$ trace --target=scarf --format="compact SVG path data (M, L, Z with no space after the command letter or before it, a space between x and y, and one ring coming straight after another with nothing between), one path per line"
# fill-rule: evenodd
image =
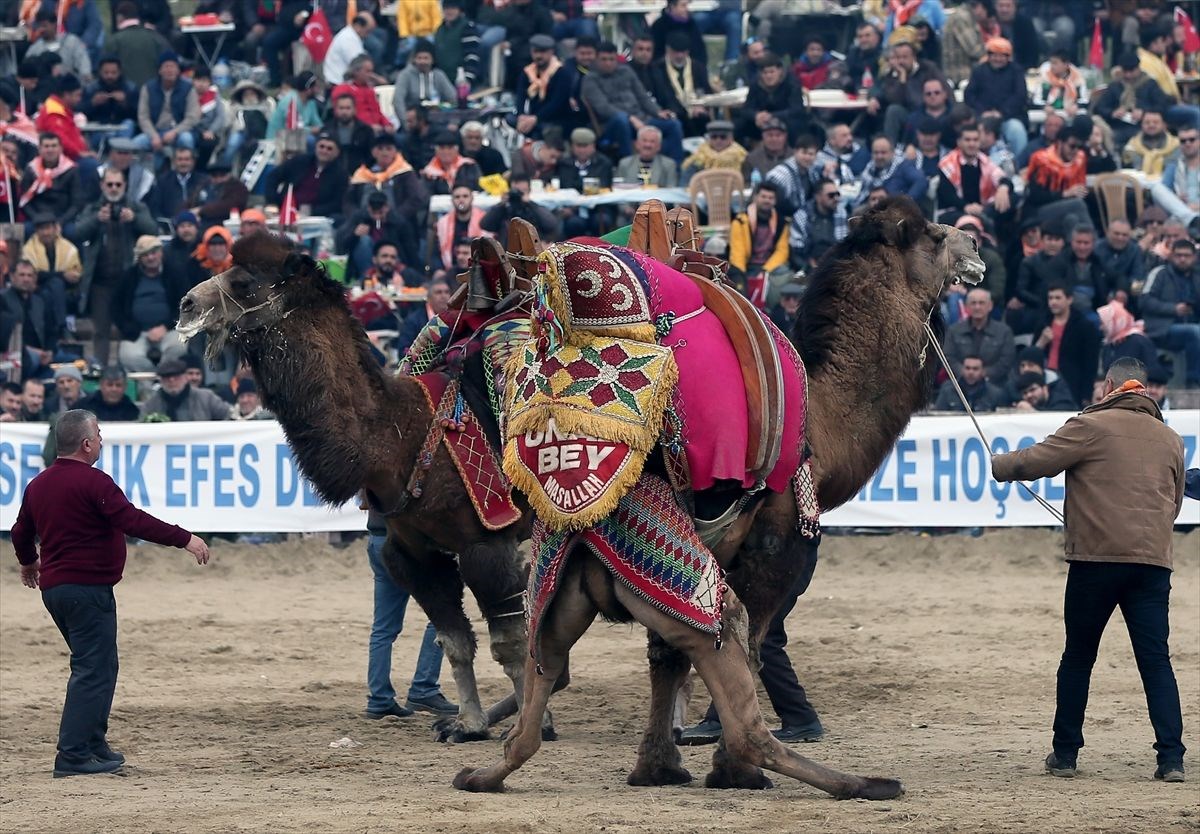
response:
M1144 334L1144 322L1140 320L1135 320L1134 315L1127 311L1122 302L1115 300L1097 309L1100 320L1101 331L1103 335L1105 344L1119 344L1130 335L1135 333Z
M864 201L871 190L877 187L882 187L885 182L893 176L904 160L901 155L895 154L891 162L886 169L881 172L877 170L873 162L863 171L862 178L863 184L861 192L861 196Z
M190 396L191 389L191 385L187 384L179 394L171 394L163 388L159 392L162 398L165 408L165 412L172 422L178 421L178 413L180 408L186 403Z
M894 17L894 26L900 26L906 25L915 14L924 0L889 0L889 6Z
M991 201L1003 176L1002 171L985 154L981 154L976 158L980 169L980 197L985 202ZM964 163L960 149L956 149L945 156L939 165L939 170L955 188L958 196L962 197L962 167Z
M1146 144L1144 136L1140 132L1126 143L1126 151L1135 153L1141 156L1141 171L1150 176L1161 176L1164 172L1166 161L1180 146L1179 141L1172 135L1168 133L1163 134L1163 144L1159 147L1151 147Z
M1084 80L1078 69L1072 65L1068 65L1068 73L1066 79L1054 75L1048 62L1039 71L1041 81L1045 89L1045 99L1047 104L1053 106L1063 106L1072 105L1077 102L1079 89L1084 85Z
M457 221L456 212L452 210L439 218L436 224L438 246L443 265L447 269L451 269L453 264L454 231ZM467 234L469 238L484 237L494 237L491 233L483 230L480 224L485 212L473 206L468 223Z
M729 147L719 152L713 149L706 139L691 156L684 160L683 167L695 167L703 170L718 169L728 169L740 171L743 163L747 155L747 151L739 144L735 142L731 143Z
M218 100L218 93L216 87L211 87L199 96L199 104L202 115L206 116L215 110Z
M76 166L64 153L54 169L46 169L40 156L33 159L29 164L29 168L35 175L32 183L27 191L21 195L19 205L23 208L35 197L43 193L52 186L54 180Z
M690 55L681 69L675 67L667 60L664 67L672 88L678 101L686 107L695 99L695 92ZM683 82L681 86L678 76L681 71L683 75Z
M1128 380L1120 386L1114 389L1109 395L1105 397L1105 401L1112 398L1125 393L1133 393L1150 398L1150 396L1144 384L1136 380Z
M446 182L447 186L453 189L458 172L463 166L474 163L473 159L457 154L455 160L447 169L435 155L432 159L421 171L422 176L428 179L435 180L440 179Z
M524 70L525 75L530 82L527 91L527 99L545 99L549 83L554 74L563 66L556 56L551 58L544 71L539 73L536 63L528 64Z
M359 167L354 173L350 181L352 185L363 184L369 184L381 190L386 183L394 177L413 170L403 155L398 153L396 158L387 169L377 172L373 171L365 164Z

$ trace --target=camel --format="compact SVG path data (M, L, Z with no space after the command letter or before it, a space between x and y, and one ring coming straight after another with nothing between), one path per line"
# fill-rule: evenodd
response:
M926 360L927 324L935 331L941 326L937 306L942 289L951 281L980 282L984 271L972 238L956 230L927 222L911 199L893 197L854 222L847 237L829 253L812 276L793 337L808 370L810 399L807 437L812 449L812 470L820 508L831 509L852 498L878 468L915 411L926 403L935 366ZM572 553L541 631L541 676L528 659L522 712L505 745L503 760L487 768L461 770L453 785L468 791L503 791L504 780L538 751L541 741L537 720L548 703L557 675L565 668L570 650L599 614L610 620L639 622L649 630L652 679L651 714L630 784L666 784L690 781L671 735L675 696L691 665L695 667L713 697L725 731L706 784L713 787L768 787L760 767L788 775L842 798L887 799L904 791L898 780L839 773L802 757L773 738L762 719L746 649L730 638L718 650L709 636L661 612L616 581L602 563L583 547ZM760 643L770 618L804 566L810 550L799 534L796 498L791 492L772 494L747 508L713 550L743 606L761 613L751 620L750 646ZM739 607L730 600L725 619L726 634L736 629Z
M439 444L424 480L420 500L404 507L407 486L434 415L414 379L388 375L372 357L365 333L349 313L342 286L329 279L311 258L296 252L287 240L263 233L238 240L233 247L234 267L194 287L182 301L179 331L186 339L202 331L208 333L210 357L232 343L251 367L267 407L276 414L301 469L323 502L337 506L365 490L374 507L387 512L388 539L383 555L390 572L410 592L433 623L452 670L461 704L459 715L434 724L439 741L461 742L488 739L488 726L516 710L524 691L526 633L522 603L528 567L516 547L529 533L529 517L500 531L487 530L480 522L444 445ZM488 623L492 655L513 683L514 694L487 711L482 709L473 666L477 639L463 608L464 585L471 589ZM555 737L548 714L545 738Z

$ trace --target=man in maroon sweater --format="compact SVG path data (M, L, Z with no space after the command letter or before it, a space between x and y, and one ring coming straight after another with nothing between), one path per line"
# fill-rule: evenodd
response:
M202 539L177 526L168 524L134 507L106 472L93 468L101 453L102 442L96 415L77 408L61 415L55 427L58 457L51 466L28 483L11 536L21 568L22 583L31 589L41 587L43 602L70 648L71 675L67 687L54 770L54 777L115 772L124 765L124 756L110 748L105 737L117 677L116 606L112 587L120 581L126 559L125 535L188 550L201 566L208 562L210 552Z

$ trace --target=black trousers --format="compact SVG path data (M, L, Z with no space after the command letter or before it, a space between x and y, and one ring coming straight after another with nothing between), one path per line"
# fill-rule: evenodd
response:
M66 762L85 761L105 743L109 717L118 674L117 627L115 596L111 585L60 585L42 591L43 602L69 647L71 674L67 685L58 741L59 760Z
M798 598L808 589L817 563L817 543L810 545L806 570L798 579L793 591L772 620L760 650L762 665L759 675L774 711L779 717L784 728L805 726L818 720L818 714L807 698L804 688L800 683L785 649L788 639L784 626L785 620L794 608ZM710 702L704 721L720 722L715 706Z
M1090 677L1104 629L1115 608L1119 607L1125 620L1146 697L1149 715L1155 733L1158 764L1179 764L1183 762L1182 719L1178 690L1168 650L1170 569L1142 564L1071 562L1064 597L1066 642L1057 677L1057 705L1055 714L1053 748L1060 760L1075 762L1078 749L1085 746L1082 729L1088 698Z

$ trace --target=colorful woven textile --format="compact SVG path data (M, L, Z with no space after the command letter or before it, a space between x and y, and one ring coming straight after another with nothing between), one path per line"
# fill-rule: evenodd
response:
M540 631L544 616L555 595L565 561L577 544L586 546L607 565L615 579L664 612L689 625L711 635L720 636L724 577L719 564L697 537L691 516L678 504L670 485L660 478L646 473L620 498L614 511L595 525L580 532L550 529L539 516L534 528L527 609L531 655L540 662Z

